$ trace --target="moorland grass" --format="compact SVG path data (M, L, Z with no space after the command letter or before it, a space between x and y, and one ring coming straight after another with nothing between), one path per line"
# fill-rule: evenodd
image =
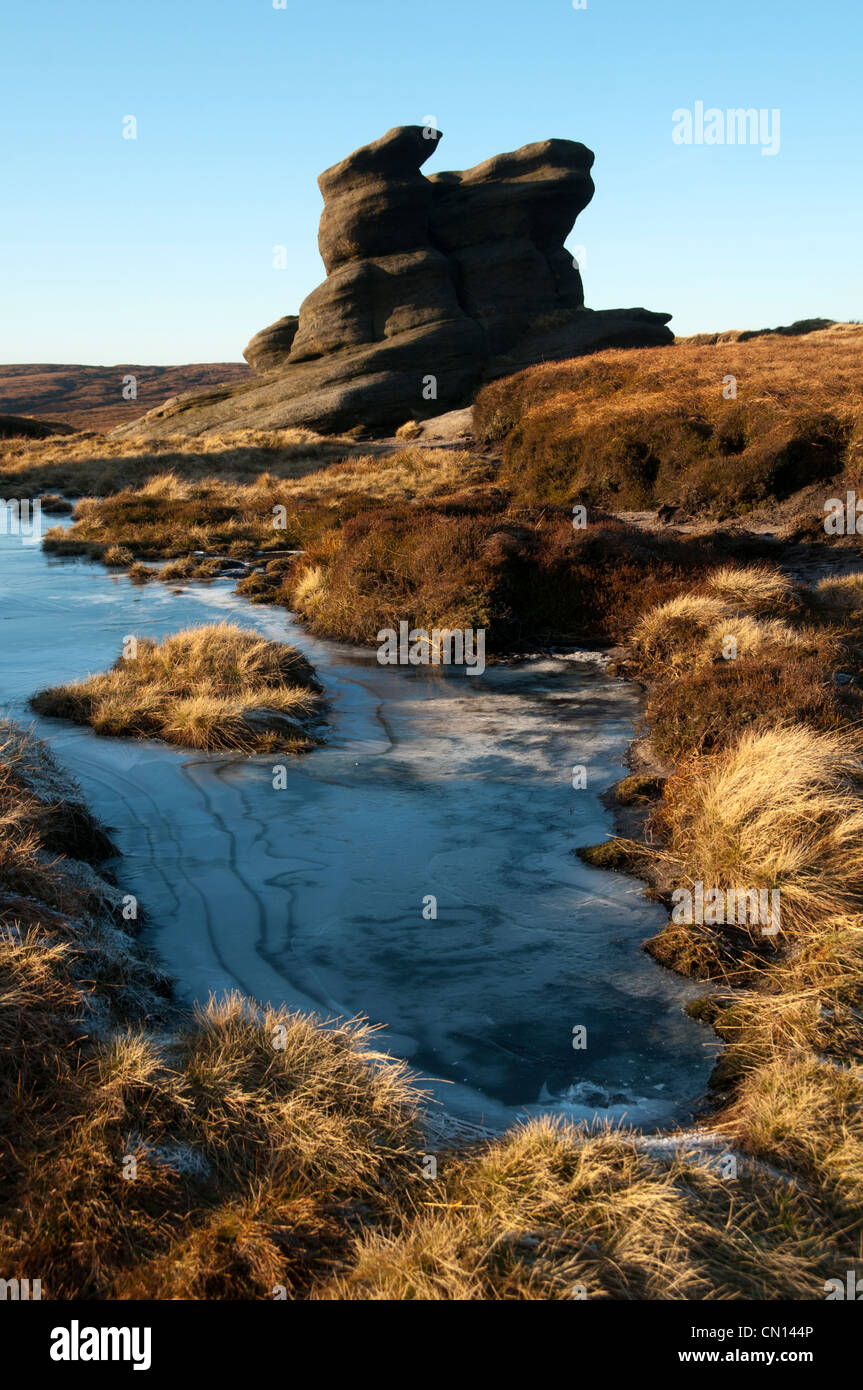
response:
M831 674L838 660L856 670L846 628L828 623L847 614L845 602L823 604L822 628L809 628L798 615L812 612L811 597L761 571L706 577L691 603L663 604L634 626L631 655L647 683L647 745L673 765L648 820L645 841L614 841L621 865L648 878L666 902L674 888L769 890L780 895L779 931L766 933L754 922L671 922L645 946L664 965L707 982L713 992L692 1009L714 1027L726 1045L711 1080L720 1107L710 1123L741 1149L798 1176L838 1222L846 1222L851 1252L859 1248L863 1226L863 1071L858 1064L863 1046L863 744L858 695L843 706ZM702 661L719 593L731 607L754 608L763 638L735 660ZM736 630L733 615L721 625Z
M43 690L31 699L32 708L38 713L89 725L99 734L123 737L151 737L193 748L252 752L301 751L313 745L306 725L321 712L320 686L308 661L292 646L268 640L228 623L191 628L171 635L157 643L145 638L137 639L132 653L119 656L111 670L79 682Z
M863 716L863 698L853 675L861 667L846 609L827 603L814 592L793 584L781 571L764 564L727 566L701 572L696 586L643 613L628 635L628 669L647 683L646 719L654 752L662 759L674 761L736 739L741 732L795 722L823 730L839 729Z
M840 325L795 340L768 336L741 342L702 346L680 343L670 350L609 351L562 363L545 364L485 387L473 411L476 437L503 450L501 482L522 502L638 509L668 505L715 520L743 514L764 503L782 500L813 483L826 483L843 473L853 482L859 479L863 462L863 353L863 326Z
M42 440L11 439L0 441L0 493L4 495L65 493L72 497L112 495L124 489L144 487L152 478L168 473L189 481L222 476L238 482L250 482L265 471L289 479L320 468L323 463L352 455L358 448L349 439L325 438L309 430L293 429L264 431L251 429L210 435L192 441L182 436L144 441L85 432Z

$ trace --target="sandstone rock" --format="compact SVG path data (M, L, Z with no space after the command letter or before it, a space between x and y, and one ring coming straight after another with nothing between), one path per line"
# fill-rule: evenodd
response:
M582 143L552 138L488 160L468 170L423 176L421 168L442 139L438 131L416 126L395 128L324 172L318 180L324 201L318 244L328 277L301 305L299 316L282 318L253 337L243 355L260 377L221 389L177 397L116 433L154 437L238 428L310 427L323 432L382 431L464 407L482 383L543 360L556 360L607 347L655 346L673 342L667 316L638 308L600 312L585 309L581 275L563 242L593 194L593 155Z
M285 316L266 328L258 332L250 341L243 352L244 358L255 371L265 371L279 364L288 357L299 325L298 316Z

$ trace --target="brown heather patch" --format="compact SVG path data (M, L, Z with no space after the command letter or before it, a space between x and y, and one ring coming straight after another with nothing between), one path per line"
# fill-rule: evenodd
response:
M491 649L503 650L543 639L618 641L626 634L638 613L681 589L692 578L710 548L703 542L694 545L674 537L648 536L611 519L574 532L569 515L551 511L537 514L474 510L472 504L453 504L449 507L403 507L363 514L312 544L285 586L286 598L316 632L353 641L373 642L380 627L396 627L403 618L417 626L486 627Z
M262 551L299 547L358 513L396 500L403 502L458 493L462 499L482 492L494 473L489 464L457 450L404 450L389 454L366 455L324 468L304 469L302 476L286 477L277 473L262 473L249 482L214 475L190 480L185 469L156 473L144 483L121 488L108 496L84 498L76 507L74 525L68 530L59 527L47 534L45 547L58 553L86 554L105 559L115 548L145 559L187 557L192 550L215 551L245 558Z
M610 351L564 363L543 365L487 386L478 397L473 423L477 439L503 445L503 480L522 501L641 508L670 504L717 519L744 513L762 503L783 498L812 483L833 479L843 472L857 479L863 463L863 327L838 333L830 330L795 339L767 336L744 342L631 351ZM737 400L723 399L723 378L736 377Z

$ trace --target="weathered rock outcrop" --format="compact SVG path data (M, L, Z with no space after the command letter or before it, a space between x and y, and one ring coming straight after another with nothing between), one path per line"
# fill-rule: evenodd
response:
M581 143L552 138L491 159L469 170L424 176L420 169L442 138L436 130L414 126L396 128L324 172L318 180L324 201L318 244L328 277L302 304L298 318L284 317L252 338L244 354L259 378L203 394L178 397L117 433L158 435L243 427L308 426L325 432L394 427L411 418L426 418L465 404L481 383L531 364L610 347L654 346L673 342L666 315L635 309L595 312L585 308L580 272L562 243L593 194L592 153Z
M243 351L243 355L250 366L257 372L263 372L278 364L289 356L299 325L299 318L293 314L278 320L273 324L261 330L252 338Z

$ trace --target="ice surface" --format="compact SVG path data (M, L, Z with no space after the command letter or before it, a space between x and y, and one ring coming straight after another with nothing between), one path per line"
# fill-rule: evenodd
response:
M571 850L603 838L612 826L597 797L624 772L622 758L639 710L634 691L593 663L546 658L469 677L451 670L378 666L373 654L308 637L283 610L248 606L223 582L176 591L157 583L141 589L84 561L52 558L12 537L0 536L0 700L12 716L34 724L80 781L91 806L117 833L121 887L147 907L147 934L186 997L201 999L237 986L263 1002L316 1011L324 1017L363 1015L386 1025L380 1044L410 1061L454 1112L493 1125L549 1109L573 1117L621 1117L647 1128L687 1118L707 1079L715 1049L711 1034L682 1012L695 989L656 965L638 948L666 919L636 881L583 866ZM106 668L128 633L158 637L185 625L224 618L302 646L317 667L332 704L327 746L302 758L207 756L152 743L105 739L55 720L32 720L25 701L35 690ZM572 765L587 766L588 790L572 790ZM437 920L423 920L425 895L437 897ZM273 766L287 766L287 788L273 788ZM573 1027L587 1028L587 1049L573 1050Z

